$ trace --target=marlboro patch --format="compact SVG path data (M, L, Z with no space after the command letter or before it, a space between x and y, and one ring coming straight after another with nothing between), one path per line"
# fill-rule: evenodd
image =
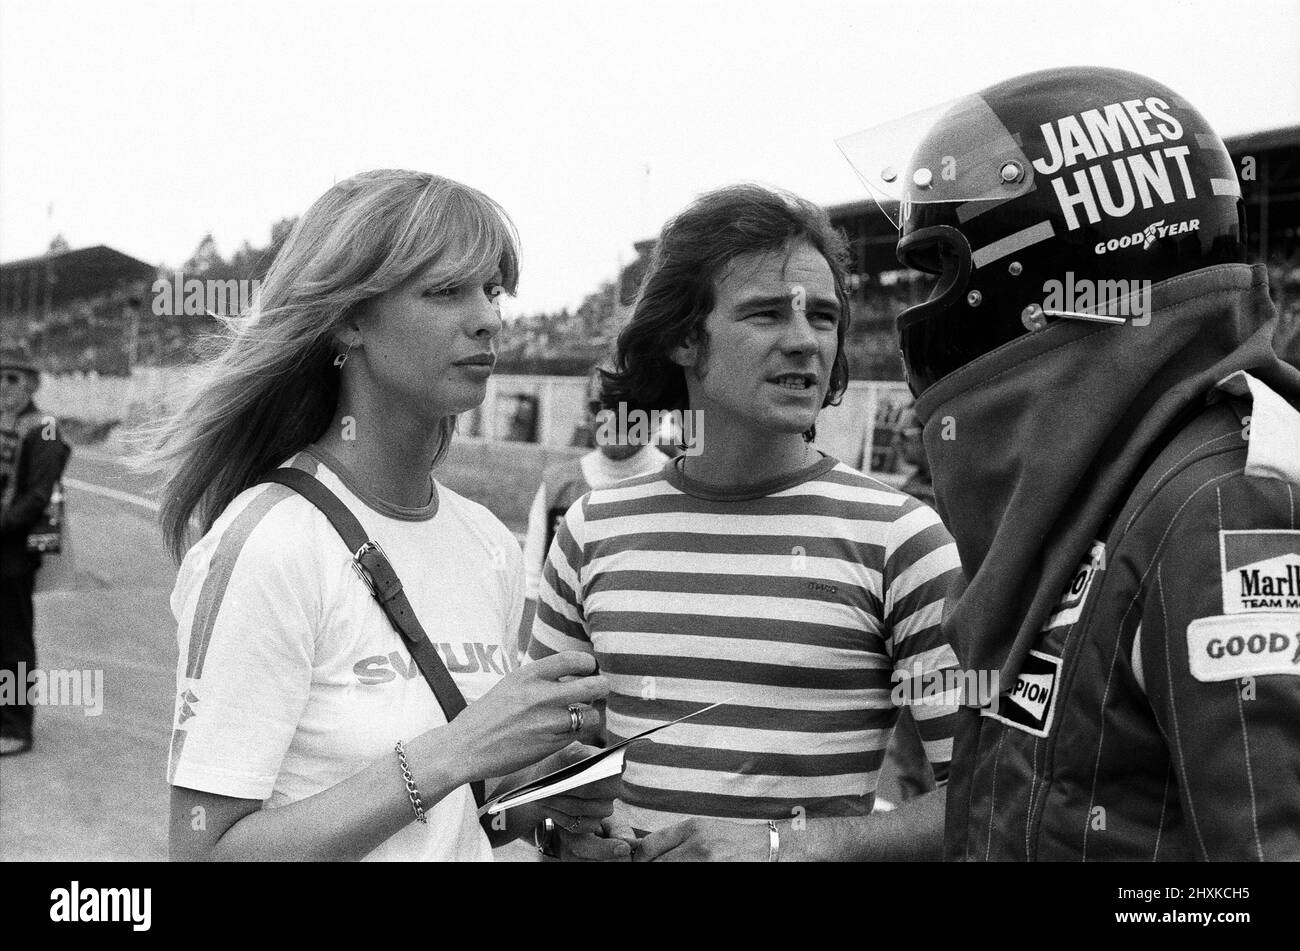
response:
M1244 531L1220 531L1222 596L1224 614L1300 611L1300 530L1248 530Z

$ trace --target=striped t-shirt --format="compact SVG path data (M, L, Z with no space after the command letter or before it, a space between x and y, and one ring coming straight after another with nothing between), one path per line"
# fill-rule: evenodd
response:
M719 491L682 475L676 460L656 472L588 493L569 509L548 555L530 649L533 659L566 649L593 652L612 687L606 711L611 742L730 697L729 703L628 748L619 816L635 828L653 830L695 815L754 820L859 815L871 812L879 771L898 712L890 697L895 669L912 676L956 667L956 657L941 635L944 598L960 562L950 537L930 507L829 457L797 472L741 491ZM956 705L918 705L913 708L927 756L940 783L946 780Z

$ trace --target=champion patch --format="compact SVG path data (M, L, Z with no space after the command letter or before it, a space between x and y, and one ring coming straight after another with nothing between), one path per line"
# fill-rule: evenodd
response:
M1261 612L1200 618L1192 622L1187 631L1190 671L1196 679L1205 682L1235 680L1243 677L1276 674L1300 675L1300 613L1266 613Z
M1300 530L1248 530L1244 531L1220 531L1222 597L1224 614L1289 611L1300 612Z
M983 715L991 717L1012 727L1039 737L1046 737L1052 722L1061 667L1061 658L1031 649L1012 689L1006 697L1000 698L996 713L987 708L981 711Z

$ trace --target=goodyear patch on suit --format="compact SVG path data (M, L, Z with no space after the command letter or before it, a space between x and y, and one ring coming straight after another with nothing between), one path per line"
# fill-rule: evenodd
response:
M1187 630L1189 665L1192 676L1203 682L1235 680L1243 677L1279 674L1300 676L1300 612L1273 613L1260 612L1208 617L1193 620Z

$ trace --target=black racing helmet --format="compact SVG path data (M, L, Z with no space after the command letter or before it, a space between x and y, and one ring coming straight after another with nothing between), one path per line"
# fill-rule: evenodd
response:
M896 255L903 264L939 278L928 300L903 311L896 319L903 359L914 395L985 353L1062 318L1124 323L1146 314L1150 284L1210 265L1245 261L1244 207L1235 168L1223 142L1197 110L1167 87L1140 75L1115 69L1081 67L1046 70L1007 80L975 94L839 140L842 150L900 234Z

